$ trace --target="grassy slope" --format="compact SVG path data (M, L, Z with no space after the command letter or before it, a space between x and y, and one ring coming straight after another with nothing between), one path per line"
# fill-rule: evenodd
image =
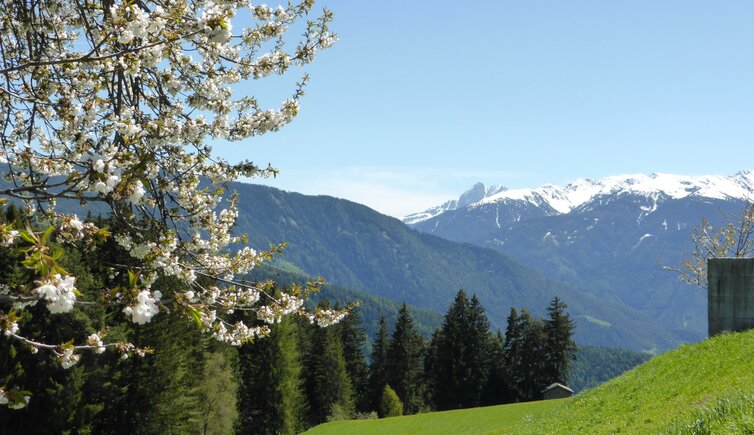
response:
M656 433L663 431L673 420L690 415L703 406L714 406L720 398L737 396L751 389L754 382L754 331L736 334L724 334L697 344L686 345L658 357L597 388L583 393L553 412L535 419L523 432L532 433Z
M361 435L376 434L468 434L488 433L502 431L508 432L530 420L535 416L551 410L558 405L569 399L551 401L533 402L463 410L448 411L382 419L378 420L357 420L333 422L324 424L311 429L305 434L357 434Z
M448 412L363 422L336 422L314 428L310 433L525 433L529 434L572 433L584 434L593 433L677 433L680 427L693 427L700 415L714 415L714 419L725 422L726 432L738 433L746 430L754 417L754 399L750 396L754 382L754 330L743 333L723 334L700 343L686 345L657 357L613 380L568 400L522 404ZM737 406L724 405L730 401Z

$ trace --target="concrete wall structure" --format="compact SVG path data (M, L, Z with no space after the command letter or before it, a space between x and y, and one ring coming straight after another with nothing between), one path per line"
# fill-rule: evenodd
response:
M708 325L709 337L724 331L741 331L754 328L754 258L710 258L708 262Z

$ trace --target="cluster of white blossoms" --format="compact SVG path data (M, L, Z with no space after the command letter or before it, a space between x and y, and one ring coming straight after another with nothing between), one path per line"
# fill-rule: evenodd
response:
M131 258L130 266L112 263L112 280L122 279L117 295L88 303L117 304L126 320L143 325L162 312L195 316L206 331L222 341L238 345L269 332L267 327L250 326L227 317L240 309L257 314L255 319L269 324L295 312L323 325L338 321L341 311L306 313L301 297L285 293L274 296L237 279L277 252L277 248L262 253L245 246L247 238L231 234L238 215L235 199L226 194L222 185L238 178L276 175L276 169L259 167L250 162L229 163L214 156L208 141L239 142L283 127L297 116L306 76L278 108L261 107L251 95L233 96L242 82L287 72L293 67L306 65L338 38L327 28L333 14L326 10L316 18L309 17L314 1L302 0L274 8L235 0L160 0L97 2L71 2L67 0L43 0L36 2L0 1L0 161L8 187L0 188L0 204L8 198L24 202L33 226L53 229L37 232L0 224L0 247L17 250L25 256L23 264L36 274L31 293L9 294L17 310L43 300L51 313L68 313L81 301L75 286L76 278L58 266L49 244L62 242L90 246L112 234L72 215L56 213L57 200L75 201L80 205L101 204L93 213L110 212L113 239ZM98 351L111 345L89 335L88 343L64 347L24 337L24 322L12 322L1 329L33 351L42 349L54 351L65 368L77 363L79 351ZM122 356L145 353L130 343L116 344ZM284 43L284 37L294 26L301 38L294 44ZM9 315L0 304L0 317Z
M237 322L227 327L225 322L220 322L215 324L212 334L215 339L228 343L235 346L239 346L257 337L269 335L270 331L269 328L265 326L260 326L250 327L242 322Z
M232 314L236 307L247 307L254 306L261 298L263 292L254 287L239 287L222 292L218 288L214 287L207 292L202 292L200 298L217 306L222 307L227 314ZM189 296L196 301L196 297L192 291Z
M159 5L150 13L140 8L128 7L122 7L116 4L110 7L110 14L112 22L120 30L118 34L117 41L121 44L128 44L137 39L143 39L151 35L158 34L160 30L165 24L165 19L163 18L164 10Z
M90 222L84 222L79 219L77 215L68 215L62 214L58 216L59 221L58 234L59 241L70 243L75 243L83 240L86 241L92 237L96 233L100 230L97 226Z
M157 305L162 295L159 290L152 292L144 290L139 292L134 305L126 306L123 311L127 316L131 316L132 322L139 324L144 324L150 322L153 316L159 312L159 309Z
M315 323L321 327L325 327L330 326L339 322L348 314L344 310L325 309L319 308L312 314L308 315L310 322Z
M282 317L298 311L300 310L304 303L304 299L283 293L278 299L278 303L273 306L262 306L257 311L257 317L261 320L269 324L278 323L282 320Z
M42 281L40 285L32 291L39 299L47 301L47 308L52 314L62 313L66 313L72 310L76 301L75 277L71 276L62 276L58 274L54 274L49 279Z
M12 394L12 391L9 392L0 387L0 405L5 405L12 409L20 409L25 407L29 403L30 399L30 395L16 394ZM14 400L11 403L11 399L16 399Z
M67 369L77 364L80 358L80 355L74 352L74 348L70 347L66 347L63 351L59 358L61 366L65 369Z
M105 352L106 348L100 337L98 333L92 333L87 338L86 345L92 347L95 353L99 354Z
M4 335L6 336L10 336L11 334L15 334L17 333L19 328L17 323L13 321L4 331Z

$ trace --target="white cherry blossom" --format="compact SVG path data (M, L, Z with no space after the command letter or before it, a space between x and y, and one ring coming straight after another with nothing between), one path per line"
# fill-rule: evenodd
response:
M269 328L229 320L237 310L256 314L256 319L271 324L292 313L307 316L323 325L338 321L341 311L306 313L301 288L282 293L263 283L244 282L243 275L281 250L257 251L249 247L246 238L231 231L239 216L235 196L224 188L236 178L275 176L277 170L247 162L228 163L214 154L210 143L224 141L243 146L249 138L276 131L291 122L299 113L306 78L277 106L263 107L251 95L233 94L240 84L305 66L338 39L328 27L333 15L325 9L320 16L310 16L313 1L303 0L276 7L229 0L113 2L106 11L100 2L71 2L67 0L42 0L38 2L0 1L0 162L9 187L0 189L0 205L10 198L24 203L23 213L39 227L26 229L0 225L0 246L21 252L35 278L10 298L18 311L40 302L53 314L70 313L80 302L116 304L127 320L141 325L167 313L195 318L208 335L235 345L269 334ZM106 302L82 301L75 286L76 278L57 264L51 243L72 244L86 249L110 236L109 230L56 210L58 200L79 201L82 217L91 203L108 210L114 222L112 237L134 265L112 265L108 278L118 290ZM23 335L24 326L0 305L0 325L7 336L24 343L31 351L47 350L56 354L64 368L77 363L82 351L100 352L113 345L123 358L146 353L131 343L108 343L100 335L87 332L73 337L73 346L42 342ZM286 36L301 35L297 42L285 43ZM176 288L161 288L164 281L177 282ZM8 398L0 389L0 402Z
M47 301L47 307L50 312L54 314L61 313L66 313L72 310L76 300L75 277L71 276L63 276L56 274L49 280L45 281L32 292L40 298Z

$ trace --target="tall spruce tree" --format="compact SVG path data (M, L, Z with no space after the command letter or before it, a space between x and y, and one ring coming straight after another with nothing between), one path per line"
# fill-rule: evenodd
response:
M176 323L187 323L191 326L191 320L172 317L164 317L138 328L141 342L150 343L155 350L155 354L144 358L131 358L130 372L124 377L132 382L130 389L137 385L142 399L137 401L140 411L130 425L138 426L140 421L149 421L149 428L141 433L185 433L195 431L202 412L200 390L197 382L203 378L208 339L198 328L176 325Z
M522 324L521 329L523 336L523 344L521 362L519 368L521 371L518 388L519 396L519 400L524 401L529 401L541 399L541 391L547 384L544 368L547 354L547 342L544 330L544 321L540 318L533 318L526 309L522 309L522 315L520 319Z
M430 347L430 360L427 365L428 375L434 405L438 409L443 410L479 406L484 388L489 375L489 322L476 295L469 302L464 291L460 290L444 318L442 326L433 337Z
M546 345L546 337L542 320L533 318L527 309L522 308L520 316L513 308L509 316L506 333L505 354L506 366L508 373L509 384L515 401L529 401L539 399L540 392L546 382L544 374L544 365Z
M545 363L545 375L548 383L556 382L567 383L570 366L575 357L577 349L572 337L575 327L575 323L566 311L567 305L556 296L550 303L547 308L548 317L545 321L544 329L547 342L547 347Z
M482 401L482 395L486 384L489 378L491 361L491 347L490 324L484 309L475 293L471 298L469 306L470 331L467 341L467 356L470 378L467 389L468 394L467 402L462 405L465 407L475 407L481 405Z
M236 349L224 344L219 343L210 345L211 350L206 357L203 377L198 383L200 395L201 417L198 425L199 433L203 435L219 435L231 433L238 416L237 398L238 390L238 378L236 370L238 353Z
M311 350L312 354L310 358L312 365L308 368L309 373L310 391L309 403L310 409L310 424L318 424L324 422L337 409L339 415L353 416L355 409L353 388L348 374L342 340L336 328L320 328L315 326Z
M299 325L291 319L283 319L278 325L275 337L278 343L279 359L275 362L277 366L276 371L279 377L278 395L281 407L278 433L285 434L291 434L298 433L304 428L307 405L302 386L302 374L303 368L298 344L299 336Z
M239 371L240 385L238 391L238 405L239 417L236 424L236 432L240 434L291 434L299 432L303 429L305 405L301 381L302 368L297 340L297 324L290 319L286 319L272 326L270 336L239 348Z
M505 375L511 395L511 401L516 401L518 396L516 386L517 381L518 369L520 362L523 344L523 339L520 329L519 316L517 310L512 307L506 321L506 328L503 352L506 375Z
M416 413L423 404L422 398L423 392L424 340L415 328L407 306L404 301L399 311L392 337L387 353L388 383L394 390L404 405L404 413L409 414Z
M483 405L494 405L507 403L513 400L511 396L506 367L505 353L504 349L505 339L499 330L495 335L491 333L489 339L490 346L489 351L490 359L488 379L483 392Z
M368 372L368 368L365 357L364 350L366 339L366 334L364 329L361 325L361 315L357 307L348 314L335 328L339 331L341 340L343 344L343 349L347 372L351 381L357 410L364 412L369 410L368 396L367 392Z
M466 355L466 338L470 329L469 302L463 290L460 290L445 315L441 327L433 336L430 346L430 361L427 366L434 407L439 410L455 409L460 408L466 399L465 388L465 383L469 376Z
M303 318L297 318L293 320L298 326L299 335L298 346L301 357L303 367L302 376L302 384L304 396L304 400L306 404L305 423L305 428L318 424L318 419L312 405L315 397L316 387L314 368L315 361L318 357L319 349L319 343L314 342L320 340L319 335L321 331L307 320Z
M387 353L389 345L388 336L387 322L384 315L381 315L379 321L379 329L372 349L371 362L369 369L368 387L367 390L368 410L375 411L380 410L380 405L387 380L388 369L387 366Z

